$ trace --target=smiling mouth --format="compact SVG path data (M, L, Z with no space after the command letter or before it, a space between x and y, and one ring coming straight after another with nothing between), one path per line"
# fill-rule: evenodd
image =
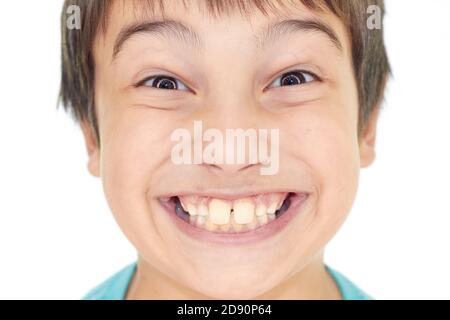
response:
M254 230L259 232L259 229L269 228L277 222L292 207L292 203L296 203L300 202L306 198L308 194L289 192L275 192L273 193L266 193L235 199L223 199L206 196L192 195L172 196L165 200L167 206L179 220L184 222L197 229L214 233L236 234L247 233Z

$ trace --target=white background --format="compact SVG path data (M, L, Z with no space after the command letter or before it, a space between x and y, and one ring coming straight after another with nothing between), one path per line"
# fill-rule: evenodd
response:
M91 178L86 169L87 158L81 132L62 109L56 109L60 72L60 48L59 19L62 1L5 1L0 12L1 47L0 52L0 298L78 299L99 282L136 258L136 253L116 224L107 206L99 179ZM329 245L326 252L326 262L346 275L365 291L378 299L450 299L450 253L450 101L450 4L449 0L415 1L387 0L386 42L395 77L390 83L379 125L377 160L371 168L362 171L359 191L355 205L346 223Z

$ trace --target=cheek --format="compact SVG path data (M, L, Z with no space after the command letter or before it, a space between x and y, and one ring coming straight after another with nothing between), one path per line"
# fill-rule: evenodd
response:
M152 173L160 166L170 160L171 141L170 140L171 132L178 126L176 119L164 112L156 112L145 107L137 108L125 108L108 115L103 123L102 149L101 156L102 172L105 179L115 177L113 182L131 188L131 190L142 189L152 180ZM103 182L110 183L109 179Z
M128 119L124 118L119 121L112 123L104 130L106 132L101 154L102 176L106 185L114 184L115 187L123 187L123 191L127 190L126 188L132 188L128 190L135 190L143 188L143 184L147 179L152 168L162 160L157 157L164 155L159 148L159 152L155 152L161 145L157 138L157 131L152 124L138 119Z
M319 173L320 177L320 201L318 218L325 220L330 227L340 225L348 214L353 204L356 194L359 176L359 166L358 145L353 135L357 133L352 133L341 127L335 127L334 130L326 131L326 127L322 133L318 133L315 139L318 141L316 150L314 154L316 167L315 171Z
M136 229L142 229L147 235L156 234L148 231L154 228L144 212L148 212L147 194L155 178L153 173L164 163L170 160L170 149L167 121L157 116L149 114L148 110L130 110L104 118L102 131L101 164L101 174L105 195L109 205L119 225L130 238L131 242L135 242L134 235L141 234Z
M286 120L288 124L288 141L297 141L295 148L291 151L299 161L305 161L315 176L316 186L319 194L317 208L317 223L326 225L331 229L336 229L341 224L351 208L356 194L359 174L359 157L356 118L356 105L352 104L347 109L341 106L317 105L301 109L293 116Z

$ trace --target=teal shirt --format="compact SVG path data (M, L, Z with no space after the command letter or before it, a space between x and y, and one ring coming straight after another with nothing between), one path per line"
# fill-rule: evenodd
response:
M134 262L125 267L97 286L87 293L83 298L83 300L124 300L131 280L136 270L137 264L138 263ZM328 271L334 280L344 300L372 300L373 298L360 289L341 273L325 265L326 270Z

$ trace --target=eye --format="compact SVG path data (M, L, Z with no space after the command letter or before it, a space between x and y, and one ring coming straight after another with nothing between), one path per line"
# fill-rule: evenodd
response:
M312 73L307 71L299 70L294 70L296 71L292 71L285 73L279 77L274 81L273 80L272 84L268 87L271 88L275 86L291 86L304 84L319 80L319 77Z
M169 76L160 75L156 76L153 76L145 79L139 82L136 86L139 87L150 87L158 89L175 90L182 90L187 91L189 90L181 81Z

